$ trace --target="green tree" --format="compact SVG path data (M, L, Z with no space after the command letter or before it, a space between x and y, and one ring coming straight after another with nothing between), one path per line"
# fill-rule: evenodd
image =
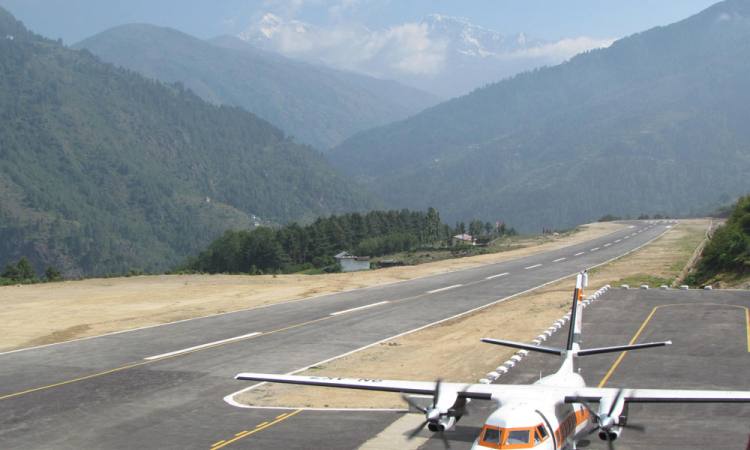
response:
M49 266L45 271L45 279L50 282L57 281L61 281L62 279L62 275L59 270L52 266Z

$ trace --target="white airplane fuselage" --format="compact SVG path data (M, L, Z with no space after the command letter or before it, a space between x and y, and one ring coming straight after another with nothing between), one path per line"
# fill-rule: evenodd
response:
M575 448L576 439L594 425L589 411L581 404L565 403L563 394L556 395L552 392L540 390L538 395L525 395L516 399L509 399L489 416L471 449L523 449L528 448L550 450L556 450L566 448ZM560 370L554 374L542 378L533 385L552 387L584 388L585 384L583 378L572 370L573 358L567 358Z

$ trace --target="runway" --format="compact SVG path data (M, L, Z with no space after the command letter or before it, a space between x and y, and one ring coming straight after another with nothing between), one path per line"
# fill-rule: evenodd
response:
M672 224L633 222L623 230L586 243L502 263L388 285L137 330L15 352L0 354L0 448L20 449L225 448L356 448L401 415L393 413L350 413L238 409L223 402L223 397L246 386L232 379L240 371L285 373L295 371L402 333L481 308L628 253L664 233Z
M580 358L582 374L589 385L597 386L637 388L750 390L750 315L750 291L733 291L612 289L584 311L582 349L641 342L672 340L673 346L627 352ZM688 405L632 404L630 408L628 422L647 426L644 434L627 429L616 442L616 448L622 450L662 449L667 450L702 449L745 450L750 438L750 404L694 404ZM560 360L546 355L531 354L506 375L498 379L497 383L531 383L557 369ZM469 449L485 418L491 411L490 406L475 402L474 414L461 422L454 435L450 436L452 449ZM607 445L594 434L582 449L606 449ZM442 441L431 439L422 449L444 449ZM565 327L549 341L554 345L561 345L566 331Z

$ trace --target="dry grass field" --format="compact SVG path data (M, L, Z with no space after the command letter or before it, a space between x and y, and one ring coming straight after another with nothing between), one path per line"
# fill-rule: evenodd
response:
M0 287L0 319L4 331L0 336L0 351L4 351L147 326L255 307L365 287L385 284L503 261L570 245L610 233L622 226L612 223L596 223L579 227L579 231L564 236L531 238L517 242L521 248L498 253L441 261L413 266L396 267L368 272L315 275L242 276L234 275L173 275L99 279L42 284Z
M480 343L480 337L493 337L528 342L567 312L574 282L572 278L548 286L478 312L383 343L307 371L303 374L355 377L428 380L441 378L447 381L474 382L509 358L514 350ZM649 245L631 254L593 270L589 278L589 293L607 284L614 286L626 282L636 285L651 281L668 284L679 275L704 237L709 220L686 220ZM266 384L234 397L240 403L263 406L360 408L401 408L405 405L398 395L344 390Z

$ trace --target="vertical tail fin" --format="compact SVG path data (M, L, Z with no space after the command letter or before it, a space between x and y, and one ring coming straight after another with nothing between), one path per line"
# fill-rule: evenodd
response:
M567 341L566 350L570 351L574 349L574 345L576 346L575 350L578 350L580 347L582 327L582 307L581 303L584 293L584 288L587 287L588 281L588 275L585 270L577 275L576 284L573 295L573 303L571 309L570 323Z

